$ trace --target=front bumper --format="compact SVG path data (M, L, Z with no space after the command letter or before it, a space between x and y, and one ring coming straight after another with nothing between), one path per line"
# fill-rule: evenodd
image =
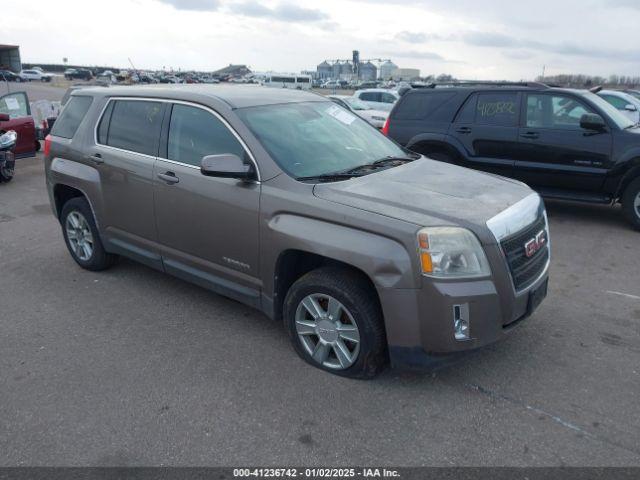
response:
M530 198L524 203L535 214L530 217L519 217L517 230L504 229L504 233L496 235L496 244L483 246L493 273L489 278L458 281L423 277L420 289L379 289L379 294L384 313L391 364L396 367L433 367L448 363L460 354L485 346L506 337L511 330L534 312L546 296L548 281L549 261L521 290L516 290L516 285L502 241L524 232L527 236L532 227L536 230L541 220L546 226L546 217L543 205ZM469 338L461 340L455 338L454 316L462 310L469 322ZM550 259L550 242L547 242L539 253ZM509 222L513 226L515 218L511 210ZM545 229L548 239L548 225ZM524 242L520 248L525 249Z
M513 329L532 314L546 295L546 287L548 283L548 271L543 274L527 291L515 294L510 283L493 280L485 280L453 283L441 282L426 283L420 290L388 290L379 292L388 326L387 330L391 363L395 367L430 367L448 363L457 354L477 349L505 338ZM470 324L469 339L460 341L455 339L454 322L454 309L456 305L467 305Z

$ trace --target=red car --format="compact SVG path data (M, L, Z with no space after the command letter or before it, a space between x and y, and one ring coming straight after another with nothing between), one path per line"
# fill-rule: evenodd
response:
M12 130L16 131L18 136L16 145L14 151L16 158L30 157L34 156L39 147L39 142L37 141L35 124L31 114L28 98L26 92L15 92L0 96L0 134L7 131Z

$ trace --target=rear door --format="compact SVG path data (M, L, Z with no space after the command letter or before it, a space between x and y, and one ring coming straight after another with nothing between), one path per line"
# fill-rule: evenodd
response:
M96 132L96 143L89 149L88 157L96 166L100 174L103 202L103 231L113 250L122 250L122 252L154 267L161 267L161 262L156 243L157 237L153 207L153 170L158 151L164 110L166 103L152 100L129 98L122 98L109 101L98 124Z
M260 283L258 279L259 241L259 212L260 186L259 182L246 182L235 179L204 176L200 171L201 159L207 155L230 153L251 162L250 154L238 137L221 116L209 109L195 105L176 103L167 111L160 158L156 162L154 180L155 214L164 267L167 272L200 284L217 292L257 306L259 302Z
M465 166L472 168L511 177L518 148L518 125L520 113L520 93L512 91L499 92L480 92L474 94L469 97L451 125L449 133L466 152L466 159Z
M5 122L0 122L0 131L15 130L18 136L17 143L14 152L17 157L26 157L35 155L36 147L36 134L34 121L31 114L28 98L26 92L17 92L4 95L0 97L0 113L4 113L10 115L10 120Z
M540 189L555 189L581 191L596 191L601 188L608 170L611 166L612 136L611 131L601 132L586 131L580 127L580 119L584 113L597 113L587 104L575 96L561 93L525 93L523 100L523 124L519 131L520 154L515 164L514 173L515 177L533 187Z

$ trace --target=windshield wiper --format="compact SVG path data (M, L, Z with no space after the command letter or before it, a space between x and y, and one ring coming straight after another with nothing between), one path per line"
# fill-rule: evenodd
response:
M623 128L626 129L624 130L636 128L640 127L640 122L633 124Z
M390 164L394 164L398 162L405 163L411 162L420 157L413 158L409 156L404 157L402 156L388 156L376 160L372 162L358 166L346 171L345 173L354 173L361 172L364 170L373 170L377 168L386 166Z
M329 181L340 180L344 180L359 176L359 175L355 173L341 172L334 173L328 173L310 176L296 177L296 180L302 181L313 180Z

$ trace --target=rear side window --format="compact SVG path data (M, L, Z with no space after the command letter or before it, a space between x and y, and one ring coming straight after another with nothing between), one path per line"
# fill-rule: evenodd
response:
M380 92L365 92L361 93L359 98L364 101L379 102L383 101L382 100L382 96Z
M506 92L502 93L493 93L479 94L476 111L476 124L502 126L516 126L519 118L518 97L517 93Z
M114 104L106 136L106 145L134 152L153 156L157 156L158 145L162 120L162 103L149 101L125 100L116 100ZM101 136L105 134L102 122L98 130Z
M200 166L202 158L207 155L212 155L230 153L244 158L244 149L240 143L227 126L211 113L200 108L176 104L172 108L168 140L168 159L195 166Z
M429 118L446 102L458 94L455 92L435 92L433 93L422 93L408 94L398 107L394 117L403 120L415 120Z
M92 103L94 97L84 96L73 96L65 106L53 127L51 133L52 135L65 138L73 138Z

